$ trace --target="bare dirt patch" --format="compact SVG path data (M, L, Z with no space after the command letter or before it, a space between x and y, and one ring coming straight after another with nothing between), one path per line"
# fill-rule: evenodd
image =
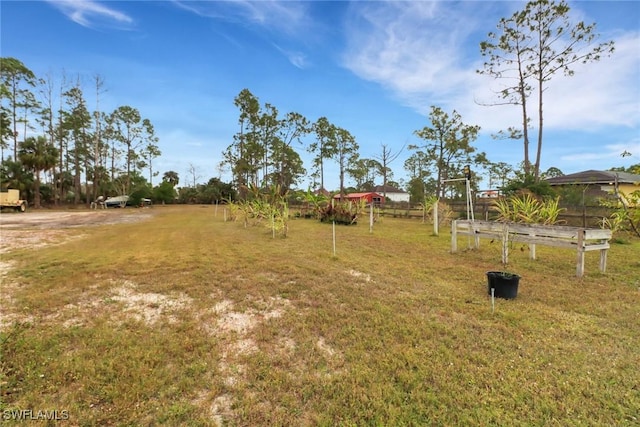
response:
M192 303L192 299L183 294L169 296L155 293L141 293L136 291L136 285L132 282L126 281L122 286L115 289L114 293L111 297L111 300L120 302L124 304L124 312L127 313L136 320L141 320L150 325L157 323L161 318L170 323L177 323L174 313L178 311L183 310Z
M114 210L86 211L29 211L25 213L12 213L4 212L0 214L0 255L19 249L36 249L48 246L61 244L72 239L84 238L84 235L70 232L73 228L142 221L151 217L153 213L146 209L134 210L122 209ZM13 267L13 263L3 260L0 264L0 293L2 297L2 304L0 304L0 329L17 319L15 313L11 313L8 308L13 299L13 294L20 285L7 279L6 275Z
M35 248L60 243L67 240L70 233L64 230L73 228L142 221L152 216L151 210L143 209L139 210L119 209L112 210L84 211L31 211L24 213L0 213L0 253L5 253L16 249Z
M0 214L0 227L5 228L18 228L35 227L40 229L63 228L67 228L83 226L121 223L123 222L134 222L151 217L153 210L145 209L109 209L105 210L54 211L31 211L24 213L4 213Z

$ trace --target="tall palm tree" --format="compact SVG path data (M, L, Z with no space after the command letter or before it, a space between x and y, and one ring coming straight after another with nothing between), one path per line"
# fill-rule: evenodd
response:
M168 171L163 174L163 181L170 183L173 187L177 186L179 182L179 177L177 172L173 171Z
M58 153L56 148L51 144L49 144L46 138L42 136L30 137L25 140L20 148L19 158L24 167L32 171L35 175L34 188L34 208L40 208L40 172L52 169L56 164Z

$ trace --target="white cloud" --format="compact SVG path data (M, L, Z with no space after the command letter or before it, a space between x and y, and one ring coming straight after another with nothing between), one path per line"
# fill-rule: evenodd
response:
M640 159L640 141L636 140L628 143L610 144L604 145L600 151L596 152L586 152L560 156L561 161L573 162L590 161L599 161L607 159L616 159L623 163L637 163L638 159ZM623 152L631 153L630 157L622 157Z
M637 127L640 123L640 82L638 78L640 70L640 56L638 48L640 44L640 32L624 34L615 41L616 52L609 58L603 58L599 62L576 68L576 74L572 77L564 78L558 75L558 80L554 82L548 93L549 105L545 114L551 127L559 127L595 129L607 125L630 127Z
M640 43L640 32L630 32L622 35L614 40L616 49L611 57L603 57L599 62L574 66L575 74L571 77L566 77L561 74L555 75L544 92L544 125L546 130L569 130L593 132L609 127L637 128L640 124L640 81L637 77L640 71L640 55L637 47ZM462 114L472 122L482 123L484 128L493 131L517 124L521 122L519 108L512 106L493 107L489 108L472 105ZM470 77L469 81L474 85L470 88L476 99L491 100L491 86L496 90L500 90L495 84L483 76ZM537 111L536 98L532 98L529 107L529 111L533 126L537 127ZM459 98L454 101L460 104L465 104L465 98Z
M452 26L445 32L441 25L441 21L455 22L453 10L442 4L434 2L388 3L373 2L364 4L359 3L352 10L353 14L350 20L346 23L347 47L344 57L344 65L361 78L377 82L397 93L401 97L410 100L417 95L438 91L445 92L454 90L463 76L457 68L459 51L456 47L460 44L464 34L463 28Z
M460 3L455 9L447 2L373 2L364 7L357 6L352 9L352 17L346 25L347 48L344 55L344 65L355 74L363 79L377 82L388 89L401 102L425 116L429 114L431 105L437 105L447 111L458 110L466 123L481 125L483 129L494 132L518 124L518 110L511 107L499 107L491 108L480 106L480 102L494 102L495 94L487 90L487 78L476 74L475 70L481 66L480 61L470 61L469 57L474 54L480 57L478 42L469 40L472 34L486 27L487 17L492 8L491 4L479 2Z
M485 107L479 104L497 102L496 92L500 90L495 81L486 76L479 75L474 71L482 66L478 37L484 37L499 18L487 3L479 2L456 3L455 10L449 2L373 2L351 8L352 15L346 27L347 47L344 56L344 65L360 78L381 84L403 103L426 115L431 105L437 105L446 110L458 110L466 123L481 125L484 131L493 132L521 123L520 110L514 106ZM636 31L618 34L615 40L617 50L611 58L602 58L600 62L574 67L576 72L573 78L555 75L544 95L545 130L596 130L606 126L637 127L640 123L640 55L637 47L640 43L640 34ZM535 113L537 107L532 104L529 113ZM532 114L533 125L537 122L537 116ZM511 13L502 9L499 14Z
M134 19L124 13L100 3L92 0L46 0L61 11L70 19L78 24L88 28L93 28L99 25L111 25L115 24L128 26L134 23Z
M274 47L288 59L291 64L300 69L304 69L308 67L308 63L307 56L303 53L299 51L287 50L282 48L278 45L274 43Z

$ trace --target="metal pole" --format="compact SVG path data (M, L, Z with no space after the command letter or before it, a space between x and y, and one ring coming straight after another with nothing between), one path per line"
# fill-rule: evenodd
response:
M474 211L473 206L473 200L470 185L470 181L468 178L466 181L467 199L468 211L468 215L467 219L470 219L472 222L475 221Z
M469 223L473 223L474 221L473 200L472 199L470 184L470 181L467 177L465 182L466 187L467 209L467 219ZM471 248L471 234L468 237L468 247ZM477 248L477 236L475 244L476 243L475 247Z

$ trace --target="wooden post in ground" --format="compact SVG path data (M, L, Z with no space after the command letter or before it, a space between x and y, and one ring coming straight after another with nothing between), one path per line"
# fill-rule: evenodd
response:
M607 249L603 249L601 250L600 251L600 266L599 264L600 271L604 273L606 271L607 255Z
M480 238L479 234L476 233L474 236L475 242L474 240L474 245L476 250L479 249L480 242ZM476 231L475 226L475 221L470 225L470 229Z
M457 220L453 220L451 226L451 252L454 253L457 251Z
M370 216L369 220L370 230L370 235L373 231L373 227L374 217L373 212L374 208L374 204L375 203L371 202L370 207Z
M434 230L433 232L435 236L438 236L439 231L438 206L438 200L436 200L433 205L433 213L432 218L433 216L433 224ZM454 228L452 224L452 226L452 231Z
M530 259L535 260L536 258L536 244L534 243L530 243L529 246L529 252L530 250L529 257ZM536 234L535 231L532 231L528 234L534 238Z

